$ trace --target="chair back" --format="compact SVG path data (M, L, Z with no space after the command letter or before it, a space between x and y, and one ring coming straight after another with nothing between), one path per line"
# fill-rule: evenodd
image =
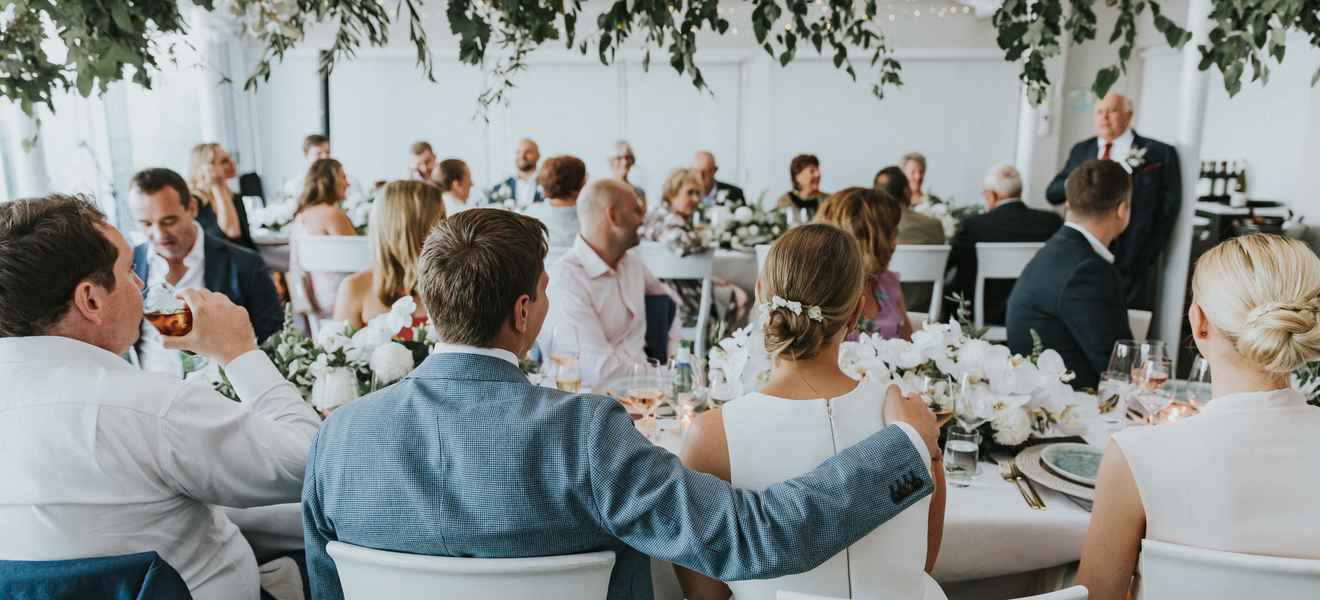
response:
M426 556L370 549L339 542L329 542L327 552L335 560L345 600L372 600L383 598L402 600L437 600L443 598L471 600L502 600L510 598L534 598L538 600L596 600L606 598L615 555L609 551L570 555L529 558L465 558Z
M191 600L190 591L178 572L154 551L125 555L49 561L0 561L0 598L10 599L27 598L50 600L83 600L89 598L109 600Z
M1200 600L1222 600L1267 597L1271 600L1290 600L1313 599L1320 596L1320 560L1251 555L1204 549L1145 539L1140 553L1141 591L1144 598L1186 598Z
M712 275L714 267L714 252L684 256L680 256L664 244L653 242L643 242L631 251L637 257L641 259L655 277L661 279L701 281L701 293L695 330L684 330L684 337L693 340L695 356L705 357L713 289Z
M776 600L851 600L847 598L841 598L804 593L782 590L778 590L776 594Z
M1009 279L1016 280L1029 263L1044 245L1044 243L976 243L977 267L974 306L974 324L978 329L985 326L985 312L984 301L986 280L995 279ZM986 338L991 341L1006 341L1006 332L1001 326L992 329Z
M1088 600L1089 592L1087 588L1081 585L1078 585L1056 591L1015 599L1018 600Z
M931 305L924 321L940 322L947 259L952 247L946 245L913 245L899 244L890 262L889 270L898 273L903 283L932 283Z
M293 238L292 243L295 247L294 252L297 256L297 270L309 273L355 273L366 270L371 266L372 252L367 236L322 236L300 235Z
M757 265L758 280L760 274L764 267L767 260L769 251L771 246L767 244L755 245L755 249Z

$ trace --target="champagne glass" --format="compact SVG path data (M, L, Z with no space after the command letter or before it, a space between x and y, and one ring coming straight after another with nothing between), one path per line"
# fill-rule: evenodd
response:
M187 304L177 297L177 291L170 283L162 282L150 286L143 292L144 296L143 310L145 319L163 336L175 337L187 335L193 327L193 316Z

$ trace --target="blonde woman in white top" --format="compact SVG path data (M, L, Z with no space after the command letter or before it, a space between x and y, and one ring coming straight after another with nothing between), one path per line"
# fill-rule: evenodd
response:
M1196 347L1210 363L1214 398L1198 415L1174 424L1126 429L1113 437L1102 461L1091 525L1085 542L1078 581L1089 588L1092 600L1107 600L1139 595L1138 557L1142 538L1214 550L1320 560L1320 408L1309 406L1302 394L1289 388L1289 373L1305 363L1320 357L1320 260L1302 242L1259 233L1226 241L1202 256L1197 262L1189 317Z
M897 387L851 380L838 366L839 348L862 312L863 266L859 244L852 235L828 224L809 224L791 230L772 246L757 289L763 304L766 348L776 359L767 383L759 390L697 417L686 439L682 459L688 467L717 476L740 488L761 489L799 475L887 425L886 406L901 401ZM945 490L941 462L930 469L935 493L912 504L903 512L809 572L775 579L721 583L687 570L675 568L686 597L692 600L725 599L774 600L779 590L861 600L933 600L946 597L928 573L934 568L942 536Z

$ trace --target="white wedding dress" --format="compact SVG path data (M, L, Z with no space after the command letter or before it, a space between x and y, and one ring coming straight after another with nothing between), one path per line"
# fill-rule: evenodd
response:
M758 393L746 394L722 407L733 486L745 489L762 490L770 485L808 473L839 451L865 439L885 426L882 412L887 385L863 382L849 394L831 399L809 400L788 400ZM738 600L774 600L779 590L861 600L945 600L945 595L924 570L927 547L928 518L931 500L926 497L837 555L809 572L777 579L727 582Z

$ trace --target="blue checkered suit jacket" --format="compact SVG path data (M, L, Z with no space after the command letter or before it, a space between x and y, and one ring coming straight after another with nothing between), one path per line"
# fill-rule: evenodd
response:
M311 587L315 600L338 600L343 597L336 569L325 548L330 540L390 551L457 557L525 557L613 550L618 554L608 593L611 600L652 598L648 554L724 580L777 577L810 570L931 492L931 481L915 447L901 430L891 426L832 458L810 473L759 492L734 489L720 479L685 469L674 455L647 442L621 406L606 397L570 394L531 385L515 366L498 358L469 354L434 354L403 381L334 412L313 442L303 492L303 519Z

